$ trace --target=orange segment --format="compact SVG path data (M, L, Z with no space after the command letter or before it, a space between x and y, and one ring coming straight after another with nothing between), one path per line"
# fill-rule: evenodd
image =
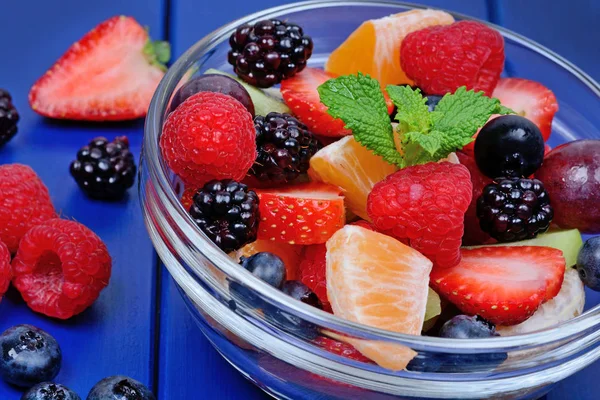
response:
M389 84L412 84L411 80L407 78L400 66L400 49L402 41L407 34L434 25L448 25L454 22L454 18L449 14L442 11L426 9L427 10L413 10L378 19L365 21L335 50L331 53L324 69L328 72L340 75L355 74L359 72L370 75L379 81L384 88Z
M348 320L387 330L419 336L424 321L428 292L429 275L433 264L425 257L415 250L388 236L354 225L347 225L332 236L327 243L326 275L327 279L327 292L334 314ZM366 340L345 338L344 340L356 347L360 352L383 367L395 370L403 369L416 354L412 349L400 345Z
M311 158L310 163L309 175L312 180L328 183L340 187L343 191L347 208L355 214L366 220L370 220L366 211L367 197L375 184L397 170L395 166L388 163L361 145L352 137L352 136L348 136L325 147L319 151Z
M270 252L280 257L284 263L286 268L286 280L294 280L299 279L298 274L298 267L302 257L304 246L278 242L267 240L257 240L230 254L237 262L241 256L248 257L259 252Z

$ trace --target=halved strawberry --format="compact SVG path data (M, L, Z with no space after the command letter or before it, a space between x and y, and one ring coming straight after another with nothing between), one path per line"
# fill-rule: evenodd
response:
M335 119L327 113L327 107L321 103L317 88L328 80L337 77L332 74L319 69L307 67L300 73L291 78L281 81L281 93L285 102L297 118L308 127L310 131L318 135L334 137L339 137L353 134L350 130L344 128L344 122L339 119ZM388 109L388 113L392 113L394 107L386 92L383 91Z
M553 118L559 107L555 96L553 92L542 84L538 82L520 78L501 78L493 92L492 97L498 98L502 105L510 108L520 115L529 119L537 125L541 132L546 142L549 138L551 133L551 127Z
M307 183L283 188L260 190L256 191L260 199L259 206L261 221L259 225L258 239L264 239L305 245L312 244L324 243L339 229L344 225L345 217L344 199L339 188L335 186L322 183Z
M491 246L473 249L462 249L462 260L457 266L449 268L434 267L430 276L430 283L433 289L455 305L464 313L474 315L476 314L498 325L512 325L520 323L528 319L542 303L551 299L557 295L562 285L565 271L565 262L562 251L547 247L514 247Z
M116 120L127 120L145 116L154 92L166 69L164 65L169 59L169 48L167 43L150 41L147 30L130 17L116 16L101 23L68 49L59 59L32 87L29 94L29 102L34 111L48 117L62 119L99 121Z
M314 292L323 304L323 308L325 311L332 312L330 304L328 300L327 293L326 268L326 256L327 250L325 244L315 244L317 245L306 246L303 254L303 258L299 264L298 271L301 281Z

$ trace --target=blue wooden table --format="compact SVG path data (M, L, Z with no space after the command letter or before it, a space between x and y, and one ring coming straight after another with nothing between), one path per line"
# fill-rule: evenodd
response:
M57 209L90 227L106 242L114 260L112 282L91 309L67 322L56 321L36 315L27 309L17 293L11 292L0 305L0 331L15 324L31 323L51 332L63 346L64 364L57 380L71 387L84 397L95 382L108 375L125 373L149 385L161 400L198 399L266 399L265 395L245 380L216 353L195 326L167 272L157 261L143 225L135 189L131 190L127 199L117 203L92 202L83 196L68 174L68 166L79 147L95 136L129 135L134 153L139 154L143 131L143 121L113 124L58 123L45 120L33 113L28 106L26 96L31 85L69 45L99 22L113 15L126 14L149 26L153 37L170 39L175 56L179 56L194 42L226 22L258 10L284 3L276 0L236 0L209 5L199 0L107 0L97 1L59 0L48 2L36 0L18 0L3 3L0 31L4 43L0 52L0 85L12 93L21 116L18 136L0 152L0 163L20 162L31 165L48 185ZM600 60L599 33L594 27L600 17L600 6L593 0L572 0L568 10L542 0L488 0L428 0L420 2L471 15L503 25L536 40L568 58L598 80L600 75L597 64ZM594 379L600 369L598 363L561 383L547 396L548 400L578 399L589 400L597 398ZM0 400L17 400L21 392L0 382Z

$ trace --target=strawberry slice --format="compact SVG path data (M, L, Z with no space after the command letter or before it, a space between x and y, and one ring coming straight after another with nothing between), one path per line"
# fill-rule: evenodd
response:
M555 96L551 90L538 82L520 78L501 78L493 92L492 97L498 98L502 105L510 108L519 114L529 119L537 125L541 132L546 142L549 138L551 133L551 127L553 118L559 107Z
M328 80L337 77L320 69L310 68L305 68L302 72L292 77L281 82L281 93L285 102L297 118L308 127L310 131L318 135L333 137L339 137L353 134L350 130L344 128L345 124L341 119L335 119L328 114L326 106L321 103L317 88ZM383 91L389 115L393 112L394 106L386 92Z
M101 23L68 49L60 58L32 87L29 94L29 102L34 111L44 116L61 119L100 121L133 119L145 116L154 92L166 69L164 64L169 58L169 48L166 42L150 42L147 30L130 17L116 16Z
M318 346L323 348L328 351L337 355L355 360L356 361L372 364L374 362L366 357L350 344L342 342L322 336L320 336L315 339L314 343Z
M261 221L259 226L258 239L264 239L303 245L324 243L339 229L344 225L345 217L344 199L339 188L335 186L322 183L308 183L282 188L256 191L260 199L259 206Z
M555 297L561 289L565 271L565 261L561 251L553 248L532 246L514 247L490 246L473 249L462 249L462 260L457 266L449 268L434 267L430 276L430 283L433 289L440 294L466 314L478 315L498 325L515 325L527 320L538 308L542 303Z

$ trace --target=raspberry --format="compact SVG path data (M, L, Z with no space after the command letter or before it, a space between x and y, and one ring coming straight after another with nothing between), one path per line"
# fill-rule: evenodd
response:
M10 261L11 263L11 255L7 247L4 243L0 242L0 302L3 296L7 291L12 277L11 268Z
M16 252L21 238L30 228L57 216L46 187L34 171L28 166L17 164L0 165L0 241L4 242L12 254Z
M325 311L331 312L331 306L328 300L327 294L326 271L326 254L327 250L325 244L319 244L315 245L306 246L304 253L303 258L299 265L300 281L315 293L322 303Z
M505 56L504 51L504 41L500 33L478 22L470 21L462 21L446 26L433 26L411 33L402 41L401 50L401 65L403 70L410 79L426 93L440 95L453 92L461 86L466 86L468 90L483 91L487 96L491 96L503 69Z
M461 240L464 232L464 216L472 198L472 185L468 169L464 165L442 162L413 166L402 169L376 184L368 197L367 210L369 216L378 230L400 240L408 239L410 246L429 258L437 265L444 267L450 267L459 263L461 258L460 253Z
M84 311L97 299L102 289L107 286L111 273L111 258L105 245L92 231L78 222L59 219L51 219L33 228L23 236L17 253L12 263L14 276L13 283L31 309L48 316L63 319L67 319Z
M160 140L160 146L167 165L189 186L200 187L212 179L233 179L239 181L244 177L256 159L255 131L252 116L242 104L230 96L213 92L200 92L188 98L167 117Z
M374 362L368 358L361 353L355 348L351 345L346 343L331 339L326 337L321 336L315 339L315 344L319 346L332 353L361 362L372 364Z

